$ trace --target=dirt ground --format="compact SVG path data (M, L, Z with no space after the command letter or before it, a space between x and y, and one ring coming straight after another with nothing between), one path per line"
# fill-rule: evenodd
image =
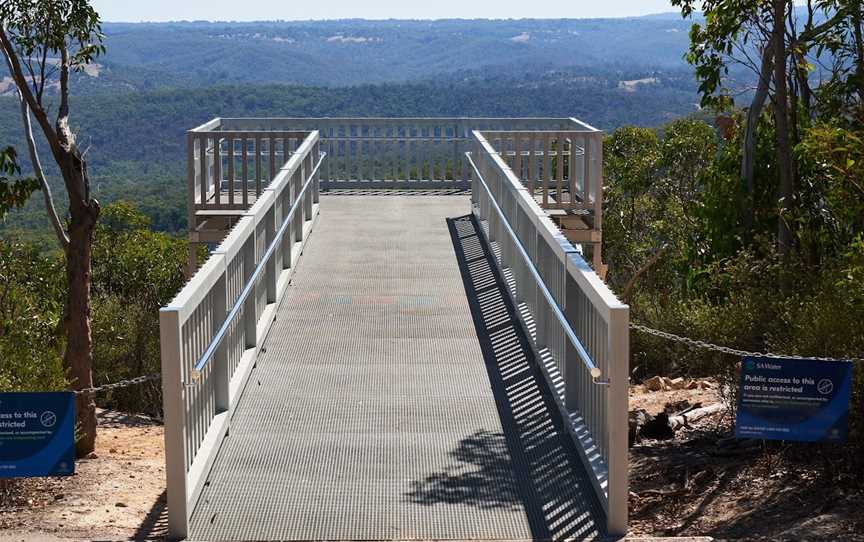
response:
M710 536L720 540L791 540L849 541L864 540L864 490L849 488L862 485L836 474L833 482L824 478L824 472L833 470L818 445L737 441L728 438L732 421L727 413L722 412L694 423L692 427L680 430L672 440L641 440L630 449L631 472L630 521L632 536ZM630 409L643 408L651 414L662 412L665 405L683 402L709 404L720 401L716 390L648 391L637 385L631 393Z
M162 427L149 419L99 411L99 429L94 457L77 461L75 475L65 477L29 479L6 488L0 499L0 540L79 540L162 539L166 531L164 508L165 501L163 439Z
M790 445L738 442L726 438L731 422L722 412L680 430L672 440L642 440L631 447L631 537L668 536L711 536L719 540L864 540L864 492L847 488L862 484L826 482L822 477L826 467L817 449L795 448L799 458L789 461ZM100 412L100 429L95 457L77 462L76 474L70 477L28 480L0 489L0 540L162 540L166 532L162 426L145 418ZM707 405L719 401L716 390L682 390L650 392L637 385L631 393L630 410L641 408L654 415L662 411L667 404L701 403Z

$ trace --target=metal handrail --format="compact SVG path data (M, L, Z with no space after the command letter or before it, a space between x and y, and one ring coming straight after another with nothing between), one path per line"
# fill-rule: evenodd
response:
M300 192L295 197L295 201L279 229L256 267L225 320L203 354L198 360L192 370L192 379L198 381L204 368L213 357L225 336L229 327L239 313L244 303L254 289L255 282L266 266L267 262L281 241L282 237L287 230L299 205L303 200L303 196L314 179L327 153L322 152L317 163L311 171L306 182Z
M466 157L477 175L477 179L489 195L490 202L501 219L506 230L514 242L518 252L522 257L535 281L563 329L568 339L578 353L581 360L588 370L595 384L608 385L609 380L598 380L603 373L594 363L579 339L576 335L554 297L546 286L539 272L534 265L530 257L515 232L511 227L507 219L474 161L470 152L466 152Z

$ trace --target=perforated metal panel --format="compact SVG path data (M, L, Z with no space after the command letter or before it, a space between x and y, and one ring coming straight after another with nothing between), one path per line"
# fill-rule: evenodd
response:
M234 415L231 426L192 518L190 538L200 540L329 540L556 539L596 537L601 513L574 446L565 432L508 299L467 214L470 206L468 197L402 196L342 196L321 199L322 214L259 360Z

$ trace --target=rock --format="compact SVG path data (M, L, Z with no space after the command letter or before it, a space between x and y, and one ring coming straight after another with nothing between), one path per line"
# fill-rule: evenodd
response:
M712 389L715 387L714 386L711 382L706 380L703 380L699 382L699 387L702 389Z
M680 390L685 389L686 385L686 380L682 377L677 377L679 378L672 379L668 381L669 388L676 390Z
M631 446L639 439L641 428L652 418L644 409L638 409L633 411L629 412L628 418L629 426L629 430L628 439Z
M115 448L110 448L109 450L109 454L110 453L114 454L118 452L117 451Z
M98 459L99 456L94 452L92 452L87 455L83 458L86 459L90 460L93 459Z
M122 508L124 508L128 506L128 505L122 502L117 502L115 505L115 507Z
M662 391L668 388L667 387L663 378L659 376L654 376L644 381L644 385L647 390L652 391Z
M696 390L700 388L700 382L696 380L691 380L687 382L686 389L689 390Z
M57 494L55 495L54 496L54 500L60 500L64 499L65 495L63 494Z

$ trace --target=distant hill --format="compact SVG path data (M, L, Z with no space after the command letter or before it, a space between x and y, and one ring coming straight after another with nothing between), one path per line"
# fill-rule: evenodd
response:
M107 53L88 72L74 75L72 122L86 151L96 197L105 202L122 198L138 202L159 230L177 231L185 227L185 131L211 118L229 116L577 116L605 130L628 124L656 126L698 110L693 73L683 60L690 23L674 18L595 19L591 20L365 21L222 23L192 22L149 24L105 23ZM13 87L0 70L0 144L22 146L19 113ZM39 198L34 198L24 210L10 213L0 233L48 231Z
M623 69L677 69L686 66L682 58L687 46L689 23L678 16L616 19L540 20L508 20L374 21L356 20L301 22L214 23L202 22L154 23L105 23L108 52L99 62L105 67L97 78L84 85L88 88L99 83L109 88L141 90L167 86L209 86L222 84L269 83L334 86L433 79L452 72L493 67L523 72L536 65L587 68L619 66Z

